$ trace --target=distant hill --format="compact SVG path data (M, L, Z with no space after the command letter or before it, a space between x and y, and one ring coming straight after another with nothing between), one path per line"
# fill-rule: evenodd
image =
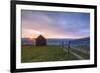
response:
M71 44L74 45L74 44L77 45L84 45L89 46L90 44L90 37L88 37L86 38L78 39L71 41Z
M88 38L75 39L47 39L47 43L53 45L53 44L58 45L62 44L62 43L66 45L67 45L70 40L70 44L73 45L88 45L89 47L90 41L90 37L86 37Z
M75 39L47 39L47 45L62 45L62 43L65 45L67 45L70 40L71 43L69 44L74 45L84 45L89 46L90 44L90 37L86 37L88 38ZM35 44L35 40L33 39L25 38L20 39L22 40L22 44L25 45L34 45Z
M33 45L34 44L34 40L33 39L25 38L21 38L21 41L22 45Z

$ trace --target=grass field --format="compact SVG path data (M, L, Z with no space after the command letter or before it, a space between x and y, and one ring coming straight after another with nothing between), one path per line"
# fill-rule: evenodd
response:
M72 60L78 60L78 58L72 54L68 54L63 50L64 49L58 46L36 46L38 47L30 46L24 46L26 45L22 46L21 55L21 61L22 63L33 62L41 62L54 61L59 61Z
M90 54L81 52L74 49L72 49L70 50L81 56L82 57L84 58L82 59L90 59Z
M75 46L74 48L78 49L76 51L75 49L71 48L71 52L72 51L81 56L85 59L90 59L90 47L79 45L81 46ZM79 52L78 50L79 48Z

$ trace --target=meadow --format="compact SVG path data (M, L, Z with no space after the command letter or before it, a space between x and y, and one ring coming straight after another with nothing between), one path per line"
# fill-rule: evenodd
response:
M23 47L22 45L21 54L21 61L22 63L31 62L41 62L54 61L58 61L73 60L78 60L78 58L72 54L70 52L69 54L65 52L61 46L36 46L28 45L24 45Z

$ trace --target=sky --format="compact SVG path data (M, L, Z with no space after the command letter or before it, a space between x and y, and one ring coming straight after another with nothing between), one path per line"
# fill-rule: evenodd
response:
M68 38L73 39L82 38L89 37L90 35L90 15L89 13L69 12L64 12L48 11L44 11L28 10L21 10L21 17L22 33L22 38L36 38L40 35L44 36L46 38Z

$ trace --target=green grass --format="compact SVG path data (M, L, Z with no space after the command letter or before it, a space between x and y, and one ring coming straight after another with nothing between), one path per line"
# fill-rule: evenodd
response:
M84 53L77 50L71 48L71 52L72 51L79 55L85 59L90 59L90 54L88 53ZM81 48L82 48L82 47L81 46ZM85 47L85 49L86 49L86 48Z
M90 47L85 45L80 45L76 46L72 46L78 49L81 49L86 51L90 51Z
M22 46L21 55L21 61L22 63L25 62L23 63L28 62L41 62L54 61L59 61L72 60L77 60L77 57L73 56L75 55L69 54L69 55L63 50L64 49L58 46L36 46L38 47L30 46Z

